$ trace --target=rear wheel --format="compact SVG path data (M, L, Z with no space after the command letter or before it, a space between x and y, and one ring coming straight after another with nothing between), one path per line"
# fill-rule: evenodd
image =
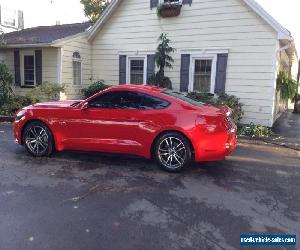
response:
M26 150L32 155L38 157L45 156L49 156L53 151L53 139L52 134L48 127L43 123L38 121L37 121L29 123L26 127L25 127L23 135L23 140Z
M155 156L156 160L161 168L169 172L179 172L189 165L192 157L191 147L189 142L186 137L178 133L174 132L170 132L162 135L163 136L159 137L155 144Z

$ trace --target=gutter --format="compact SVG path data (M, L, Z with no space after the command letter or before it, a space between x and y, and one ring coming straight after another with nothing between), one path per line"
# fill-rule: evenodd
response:
M40 47L38 48L45 47L51 47L52 44L50 43L38 43L34 44L17 44L5 45L5 44L0 46L0 50L2 48L6 49L4 48L33 48Z

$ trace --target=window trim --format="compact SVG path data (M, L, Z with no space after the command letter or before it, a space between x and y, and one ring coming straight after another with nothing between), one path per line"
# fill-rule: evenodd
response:
M20 51L20 63L21 81L21 87L35 87L37 85L36 82L36 64L35 51L31 50L27 50L25 51ZM25 71L24 64L25 56L33 56L34 58L34 83L33 85L25 84Z
M141 85L146 85L147 83L147 55L140 55L136 56L128 55L126 57L126 81L128 85L133 85L135 84L131 84L130 77L130 61L133 60L144 60L144 65L143 80L143 84Z
M76 50L77 51L73 51L72 56L72 72L73 86L81 86L83 81L83 68L82 57L80 52ZM78 84L74 84L75 80L74 82L74 66L73 62L80 62L80 83ZM76 58L74 57L74 53L78 53L80 57L81 58Z
M211 79L210 92L211 94L215 94L215 82L216 78L217 60L217 54L207 54L205 53L201 54L191 54L190 59L189 79L189 81L188 91L193 93L194 89L194 81L195 61L198 60L212 60Z

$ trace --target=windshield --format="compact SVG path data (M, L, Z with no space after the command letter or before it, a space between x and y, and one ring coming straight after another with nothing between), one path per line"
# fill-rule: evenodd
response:
M205 103L198 101L196 101L187 96L187 94L179 92L177 92L169 90L166 90L162 92L162 93L176 98L186 102L193 105L197 106L201 106L205 105Z

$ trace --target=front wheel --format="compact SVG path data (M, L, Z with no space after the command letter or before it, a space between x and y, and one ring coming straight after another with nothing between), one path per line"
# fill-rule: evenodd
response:
M169 172L178 172L182 171L185 167L189 165L192 157L192 153L190 144L186 137L178 133L172 132L171 133L167 133L158 138L155 144L155 156L156 160L161 168Z
M44 156L48 156L52 153L53 149L53 139L52 134L48 127L44 124L41 122L37 121L29 123L26 127L25 127L23 135L23 142L27 151L32 155L38 157Z

